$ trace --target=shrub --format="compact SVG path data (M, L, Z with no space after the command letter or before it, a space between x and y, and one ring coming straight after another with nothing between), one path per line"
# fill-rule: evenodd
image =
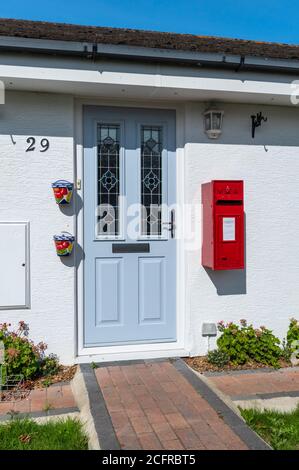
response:
M208 362L220 368L222 368L229 363L230 359L229 355L223 350L221 349L214 349L216 350L209 351L208 354Z
M275 367L279 367L279 358L281 357L280 340L273 335L272 331L263 326L256 330L251 324L248 326L246 320L241 320L239 325L232 323L228 323L226 326L222 321L218 325L218 330L223 334L217 339L217 344L220 349L228 354L232 363L239 365L244 364L252 360L267 365Z
M54 354L50 354L50 355L44 358L40 366L40 374L43 376L50 376L54 375L58 372L60 367L58 357Z
M5 356L6 372L7 376L11 375L22 374L25 379L30 379L38 375L42 375L49 367L49 364L53 368L51 356L45 357L46 344L41 342L37 344L28 339L29 331L28 325L24 322L20 321L17 330L10 330L10 324L5 323L0 325L0 341L3 341L5 350Z
M299 341L299 323L295 318L291 318L289 328L287 334L287 344L291 351L291 354L296 351L299 350L299 343L293 343ZM299 351L296 357L299 358Z
M288 362L290 361L292 353L292 349L288 343L288 341L284 338L282 342L281 353L282 358Z

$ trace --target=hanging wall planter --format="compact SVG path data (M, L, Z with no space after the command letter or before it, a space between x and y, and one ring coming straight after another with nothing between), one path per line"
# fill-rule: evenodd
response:
M65 180L59 180L53 183L52 182L52 186L54 194L55 199L57 204L69 204L71 200L73 192L73 187L74 187L73 183L70 182Z
M75 238L75 237L67 232L64 232L60 235L54 235L54 241L57 255L61 257L64 256L69 256L72 252L74 244Z

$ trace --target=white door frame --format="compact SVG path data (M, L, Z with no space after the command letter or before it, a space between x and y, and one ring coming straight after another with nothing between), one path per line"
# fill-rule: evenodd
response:
M185 268L184 241L182 236L177 242L177 272L176 281L177 309L176 313L177 327L177 341L169 343L160 343L114 346L96 347L86 348L83 343L84 287L84 278L83 261L80 262L76 272L76 322L77 342L75 350L76 362L79 363L95 361L110 361L140 359L146 359L176 356L188 356L190 350L187 344L187 331L186 326L189 322L186 316L185 289ZM177 224L183 226L185 217L184 208L184 145L185 141L184 130L185 113L184 105L165 104L150 102L134 102L130 101L124 102L110 100L106 101L88 98L75 99L75 177L77 181L81 181L81 190L78 190L78 196L83 198L83 186L84 182L83 165L84 146L83 141L83 105L103 106L136 107L151 109L155 108L164 109L174 109L176 113L176 178L177 204L182 208L177 215ZM76 238L79 246L84 247L83 230L84 219L83 214L84 206L76 218Z

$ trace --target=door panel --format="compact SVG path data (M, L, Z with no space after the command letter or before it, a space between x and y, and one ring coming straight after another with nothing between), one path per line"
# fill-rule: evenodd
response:
M84 110L84 309L84 347L176 341L176 242L169 232L170 208L175 202L176 179L175 111L86 106Z
M139 258L139 290L138 294L139 300L139 319L140 323L162 323L165 317L163 295L165 288L165 258Z
M96 307L96 326L102 326L114 324L120 324L122 320L123 290L123 260L116 258L100 258L96 259L95 285Z

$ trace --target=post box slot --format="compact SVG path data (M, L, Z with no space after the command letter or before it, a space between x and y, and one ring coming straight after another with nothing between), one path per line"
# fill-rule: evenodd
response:
M225 206L230 205L241 205L244 203L240 200L217 200L216 204L219 205Z

